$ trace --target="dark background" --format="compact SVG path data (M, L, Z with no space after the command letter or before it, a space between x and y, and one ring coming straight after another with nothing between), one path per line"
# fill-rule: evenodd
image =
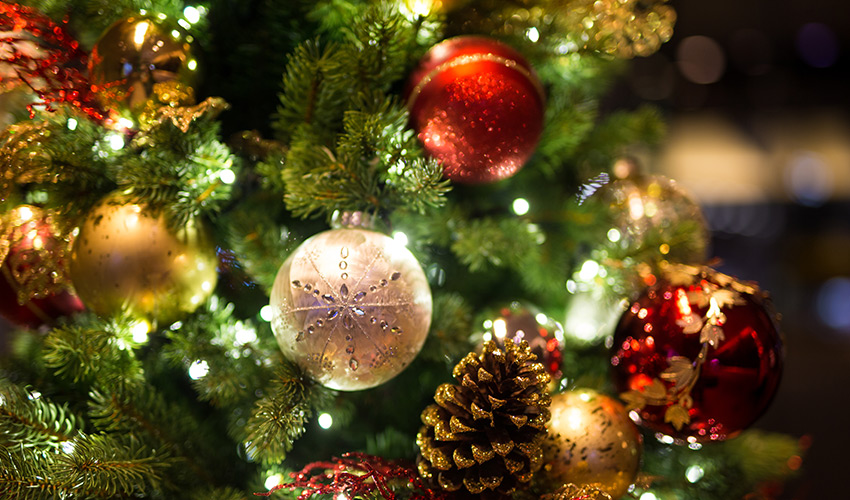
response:
M787 486L783 499L849 498L846 473L850 464L850 405L847 394L850 382L850 138L850 2L835 0L672 1L678 15L674 38L652 57L635 60L628 76L615 87L611 100L626 106L649 101L660 107L669 119L671 142L686 124L711 122L718 135L732 135L757 159L763 185L759 196L730 199L709 196L719 190L682 182L685 188L693 187L712 231L713 254L723 260L719 269L744 279L756 280L770 292L781 315L787 350L785 376L773 405L755 426L766 430L790 433L812 443L803 463L803 474ZM687 165L676 164L676 157L664 153L677 145L669 142L658 155L653 169L675 178ZM738 189L734 176L716 179L706 172L701 181L727 183L718 188ZM713 50L684 51L695 35L712 39L696 39L698 48L714 43ZM702 136L691 134L689 140L718 144L709 131ZM795 158L814 158L815 163L801 166L793 176ZM751 178L742 163L741 182ZM706 82L693 82L693 73ZM722 56L718 67L717 48Z

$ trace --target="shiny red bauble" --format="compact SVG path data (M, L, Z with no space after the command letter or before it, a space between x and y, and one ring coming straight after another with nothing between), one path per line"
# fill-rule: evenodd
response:
M58 234L49 216L36 207L23 205L2 216L2 235L5 246L0 261L0 316L19 327L36 328L53 322L58 318L82 311L84 307L79 298L70 291L63 260L70 246L69 241Z
M754 422L767 408L778 388L783 366L783 347L769 299L753 285L741 283L709 268L675 266L635 300L621 318L615 332L611 360L616 385L637 423L682 443L721 441L735 436Z
M427 154L438 160L443 165L445 176L455 182L468 183L485 183L510 177L524 165L533 153L542 132L544 109L544 96L540 81L527 61L514 49L494 40L483 37L465 36L450 39L434 46L428 51L412 74L408 83L407 100L413 126Z

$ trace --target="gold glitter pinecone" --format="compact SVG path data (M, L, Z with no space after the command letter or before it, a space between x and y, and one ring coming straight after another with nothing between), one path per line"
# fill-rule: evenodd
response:
M503 498L529 482L542 463L542 444L545 437L551 399L547 391L550 377L541 363L537 363L526 342L507 342L503 350L494 341L486 341L481 354L470 353L454 367L453 375L461 385L443 384L436 391L434 404L427 407L420 416L424 424L417 436L417 443L421 452L418 462L419 474L427 480L436 482L444 490L470 494L485 499Z

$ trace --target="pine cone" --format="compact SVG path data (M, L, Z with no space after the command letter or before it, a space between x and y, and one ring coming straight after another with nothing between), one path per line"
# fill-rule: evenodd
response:
M547 388L550 377L541 363L536 363L526 341L516 344L508 340L503 350L495 342L487 341L481 354L470 353L453 369L453 375L461 385L442 384L435 393L436 404L428 406L420 416L424 424L416 439L421 452L418 462L419 474L427 480L436 481L443 490L471 493L487 499L504 497L530 481L533 474L542 464L542 445L550 415L548 408L551 401Z

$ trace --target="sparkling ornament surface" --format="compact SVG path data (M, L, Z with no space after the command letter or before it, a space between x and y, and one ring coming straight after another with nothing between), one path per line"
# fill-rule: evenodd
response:
M528 161L536 146L542 131L544 98L541 84L528 62L512 48L489 38L468 36L449 39L431 48L411 75L407 93L411 120L425 151L443 165L445 176L455 182L472 183L492 182L512 176Z
M642 452L642 442L640 434L622 404L612 398L589 389L581 389L553 395L550 407L551 418L547 427L548 433L544 448L544 471L551 480L599 489L614 498L618 498L626 492L637 476Z
M483 336L483 341L492 340L503 347L506 341L512 341L516 343L525 340L533 352L552 378L557 380L561 375L561 365L563 358L562 348L563 340L563 329L559 323L531 306L517 302L501 307L492 319L485 321L486 331Z
M349 391L367 389L384 383L402 371L415 357L422 348L430 326L432 304L430 290L423 271L409 250L384 234L357 228L339 228L320 233L307 240L287 258L279 270L271 294L272 326L283 354L298 364L320 384L333 389Z
M783 367L783 348L768 298L753 285L743 283L708 268L679 265L671 267L628 308L617 325L611 359L615 384L639 424L673 438L680 443L719 441L731 438L750 425L766 410L778 387Z
M156 213L148 206L126 201L125 195L116 193L108 196L91 210L81 228L74 245L70 265L71 277L78 294L89 308L100 315L108 316L125 312L139 319L155 320L166 325L192 312L212 294L217 280L217 258L214 245L208 232L196 222L191 220L183 227L176 230L170 228L163 213Z
M97 41L92 51L88 66L91 83L103 104L122 113L137 111L151 97L154 84L169 81L176 81L190 85L194 83L197 71L197 61L192 54L190 45L191 37L176 23L154 16L136 16L120 20L108 28Z
M34 328L47 324L58 318L82 311L84 307L79 298L73 294L67 268L71 241L60 233L50 214L35 206L21 205L0 216L0 305L0 315L18 326Z

